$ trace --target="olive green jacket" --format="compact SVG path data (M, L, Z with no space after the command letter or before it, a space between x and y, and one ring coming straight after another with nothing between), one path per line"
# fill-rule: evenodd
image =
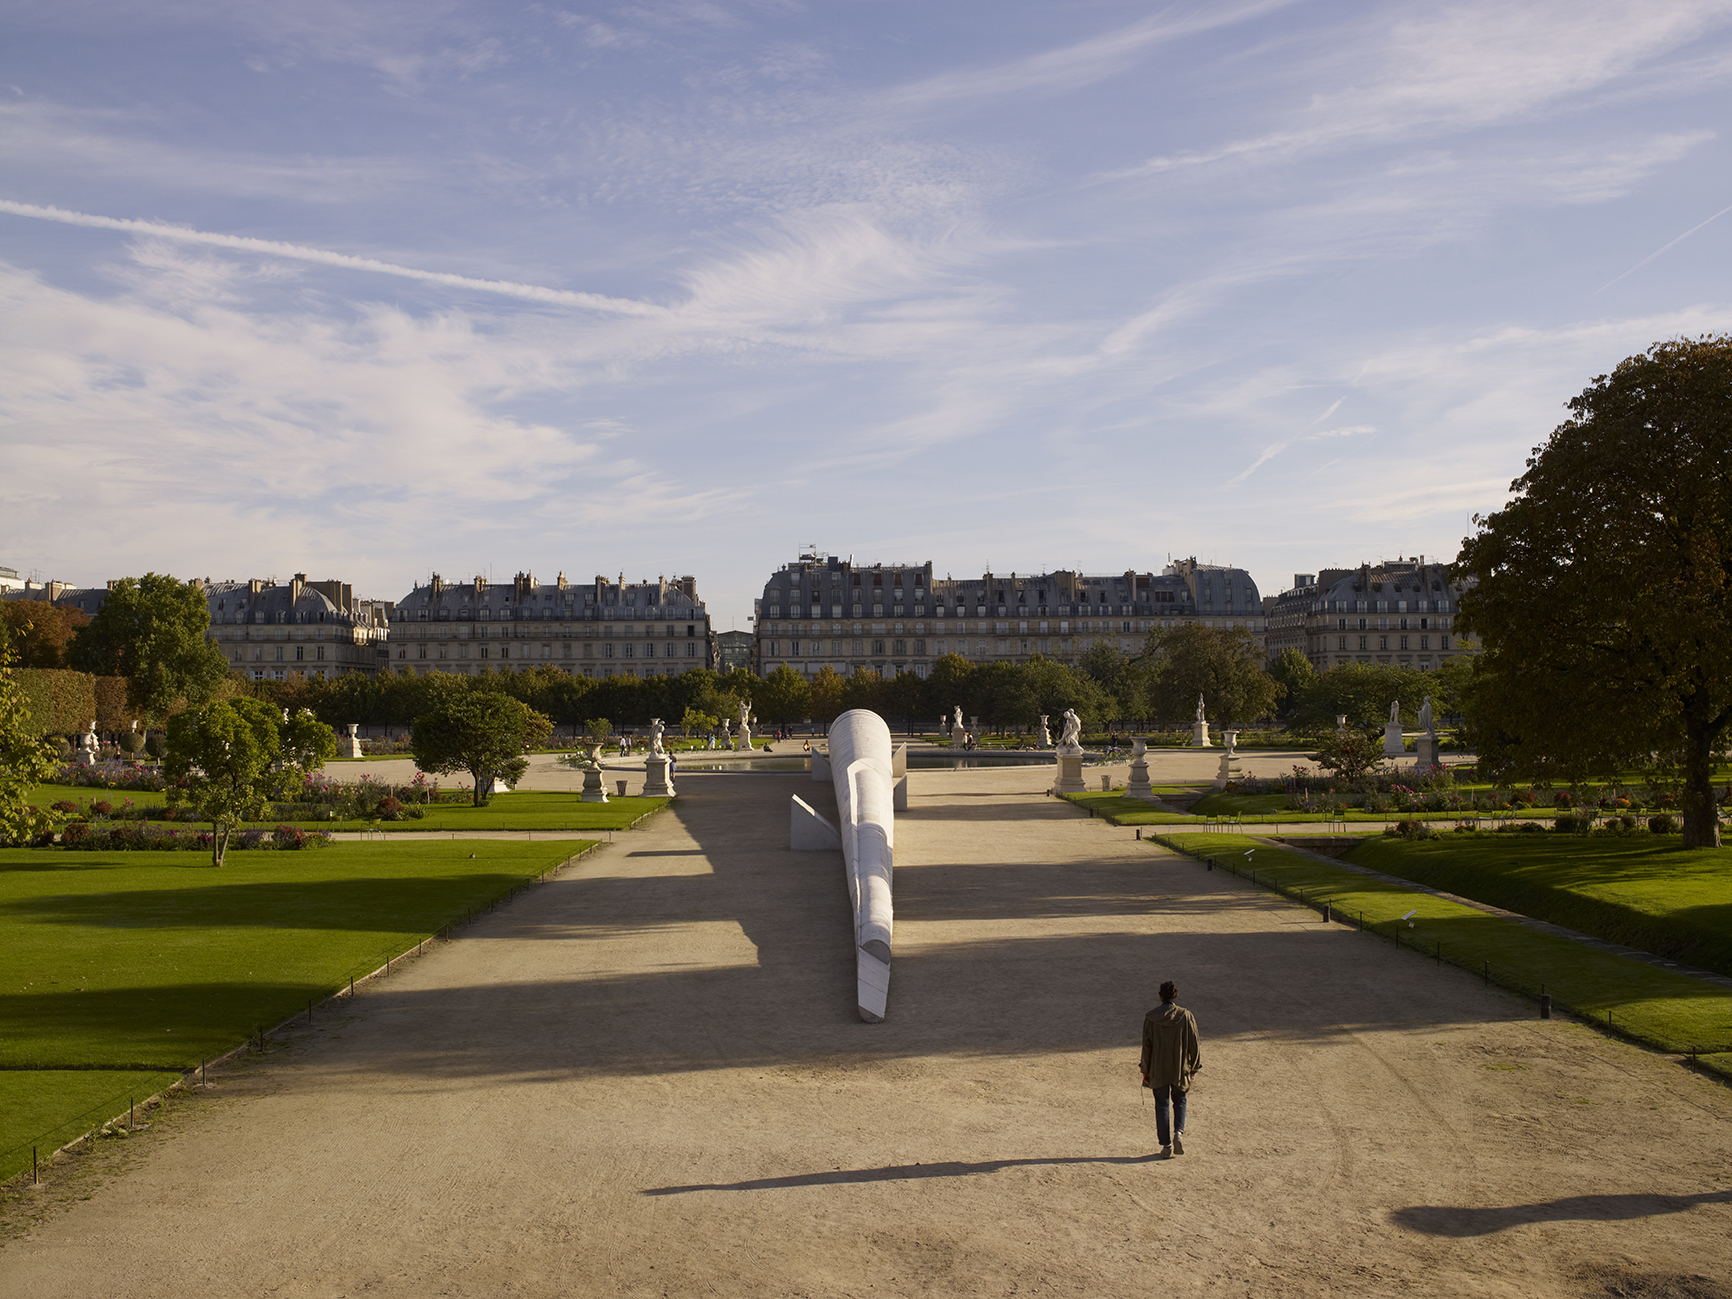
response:
M1197 1028L1194 1015L1173 1003L1163 1003L1147 1013L1143 1023L1140 1063L1144 1086L1152 1088L1171 1085L1186 1091L1201 1066Z

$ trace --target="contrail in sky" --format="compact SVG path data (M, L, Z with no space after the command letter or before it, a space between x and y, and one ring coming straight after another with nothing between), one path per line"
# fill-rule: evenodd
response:
M418 280L431 283L509 296L531 301L579 307L600 312L645 316L662 314L662 308L633 300L499 280L491 280L408 267L374 259L282 242L201 231L168 224L88 214L58 208L0 199L0 213L92 228L107 229Z
M1654 260L1672 248L1720 217L1732 211L1732 205L1717 212L1702 222L1686 231L1595 291L1594 296L1615 284Z

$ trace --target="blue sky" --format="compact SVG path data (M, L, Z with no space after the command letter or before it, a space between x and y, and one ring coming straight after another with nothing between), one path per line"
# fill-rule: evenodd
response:
M190 577L335 576L390 599L427 577L696 574L720 626L742 626L767 572L808 544L863 561L925 561L952 572L1161 568L1171 554L1246 566L1269 593L1300 571L1406 554L1449 556L1590 379L1660 338L1732 330L1732 183L1724 126L1732 71L1732 3L1019 3L393 3L11 0L0 27L0 564L81 583L151 568Z

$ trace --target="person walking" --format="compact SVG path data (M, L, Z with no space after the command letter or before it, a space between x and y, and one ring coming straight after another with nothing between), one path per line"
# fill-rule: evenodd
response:
M1156 1128L1162 1158L1184 1154L1183 1136L1186 1122L1188 1089L1201 1066L1196 1020L1190 1012L1176 1005L1177 985L1169 980L1159 985L1160 1005L1144 1016L1140 1065L1143 1087L1153 1090L1156 1103ZM1169 1101L1173 1112L1169 1124Z

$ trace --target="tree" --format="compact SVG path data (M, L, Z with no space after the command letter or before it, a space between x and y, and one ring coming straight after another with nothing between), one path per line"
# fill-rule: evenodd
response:
M306 709L287 716L271 704L256 699L238 698L184 710L169 718L164 770L174 781L167 794L171 805L187 806L212 824L212 865L222 867L231 833L238 823L259 816L268 804L299 787L306 773L319 767L337 751L336 735Z
M1101 640L1083 654L1078 664L1079 668L1098 684L1108 698L1111 710L1116 716L1129 717L1140 715L1146 706L1144 673L1135 668L1127 655L1107 642Z
M682 733L689 739L696 734L711 734L718 724L718 719L712 715L704 713L693 707L686 707L681 722Z
M8 643L17 656L17 666L24 668L57 669L67 667L66 650L76 632L90 623L90 616L76 609L63 608L44 601L26 600L8 600L0 604L0 644Z
M1333 735L1339 716L1346 716L1348 726L1367 729L1387 723L1390 703L1398 701L1402 715L1411 722L1426 695L1442 689L1434 675L1394 665L1352 663L1340 665L1317 676L1312 685L1303 692L1288 717L1290 728L1304 735Z
M1368 733L1350 726L1338 734L1330 735L1321 742L1318 752L1308 755L1310 760L1348 781L1357 780L1378 765L1382 757L1381 734Z
M806 717L810 698L810 688L805 678L783 663L758 683L754 695L755 709L765 721L778 724L792 722Z
M1237 629L1216 629L1193 625L1181 625L1154 631L1146 642L1149 698L1156 716L1168 719L1193 717L1199 693L1203 696L1209 717L1222 727L1269 715L1277 699L1277 686L1263 666L1261 651L1251 633Z
M1498 778L1581 781L1636 768L1682 783L1683 844L1691 849L1718 846L1719 832L1711 775L1732 724L1732 335L1661 343L1622 362L1568 403L1571 415L1530 458L1507 507L1476 521L1455 568L1476 583L1462 598L1459 626L1484 646L1472 690L1482 770Z
M961 655L950 653L936 660L928 677L927 692L929 711L952 718L955 707L962 707L966 715L971 697L970 680L975 669L971 661ZM948 734L949 721L944 728Z
M119 675L128 678L128 701L147 715L162 717L183 702L198 706L212 699L228 678L228 663L218 647L204 638L210 622L206 599L197 583L178 581L171 576L148 573L142 578L123 578L111 587L94 619L75 634L67 654L72 667L98 675Z
M814 721L828 723L843 711L844 679L826 663L810 682L809 714Z
M32 806L25 801L31 791L54 775L58 767L46 740L34 730L29 708L13 672L14 655L8 649L0 649L0 843L27 843L32 838L52 829L55 819L53 812Z
M1319 675L1315 668L1300 650L1293 646L1285 647L1269 667L1269 673L1281 691L1278 706L1279 715L1290 717L1299 703L1318 681Z
M473 805L486 805L496 780L516 784L527 769L526 750L545 741L553 729L550 719L516 699L496 691L478 691L451 700L414 719L411 747L418 768L438 774L466 771L473 777Z

